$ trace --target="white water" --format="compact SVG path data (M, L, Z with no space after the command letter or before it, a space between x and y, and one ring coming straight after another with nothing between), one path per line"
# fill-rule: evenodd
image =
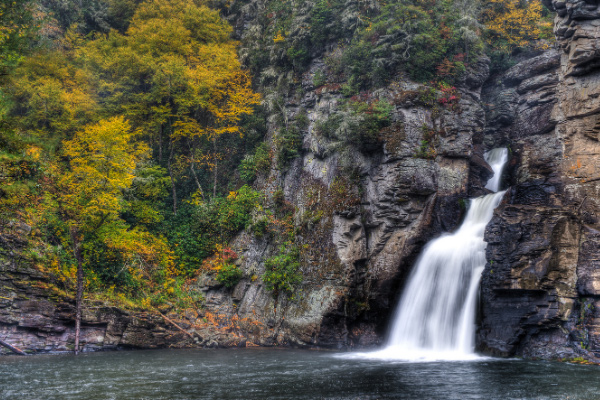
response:
M498 192L502 173L502 171L508 159L508 150L504 148L498 148L490 151L485 154L485 159L492 168L494 172L494 175L488 181L485 187L486 188L494 192Z
M475 313L480 278L486 262L485 255L486 244L483 239L485 228L493 216L493 212L501 200L505 192L498 192L471 200L469 209L464 221L457 231L451 234L445 234L427 244L409 278L394 318L387 347L380 351L369 353L357 353L351 357L419 361L448 360L466 360L480 358L474 353ZM508 156L507 149L495 149L486 154L486 159L494 171L494 176L485 187L495 192L499 189L500 175Z

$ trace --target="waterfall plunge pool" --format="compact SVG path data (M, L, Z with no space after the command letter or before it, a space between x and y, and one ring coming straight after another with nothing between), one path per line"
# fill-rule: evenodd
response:
M282 399L288 400L343 399L364 400L387 399L443 400L456 399L562 399L579 400L600 398L600 367L537 361L486 359L457 362L399 362L339 357L344 353L283 349L250 348L246 349L184 350L162 350L90 353L75 357L71 355L46 355L31 357L4 356L0 358L0 399L5 400L70 400L213 399L251 400Z

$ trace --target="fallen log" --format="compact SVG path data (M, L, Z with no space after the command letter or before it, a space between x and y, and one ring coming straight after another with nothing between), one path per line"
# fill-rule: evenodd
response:
M26 353L14 346L13 346L2 340L0 340L0 345L1 345L7 348L13 352L14 353L20 355L26 355Z
M163 317L164 320L172 324L173 325L182 332L187 335L191 338L193 339L194 337L193 335L185 330L172 320L159 311L157 310L156 310L161 317Z

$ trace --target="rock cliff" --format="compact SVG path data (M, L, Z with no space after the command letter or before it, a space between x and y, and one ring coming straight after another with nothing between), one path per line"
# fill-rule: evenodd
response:
M481 324L478 337L480 349L495 355L516 355L538 358L600 357L599 327L598 234L598 140L599 86L598 57L600 12L597 1L575 1L545 1L546 5L556 12L555 29L558 46L515 66L487 87L485 98L495 106L487 111L486 141L509 145L513 155L508 178L510 189L486 232L488 262L483 276L482 289Z

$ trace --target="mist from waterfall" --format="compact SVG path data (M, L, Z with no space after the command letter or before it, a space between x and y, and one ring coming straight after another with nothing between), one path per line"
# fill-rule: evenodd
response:
M484 231L505 192L498 192L502 170L508 159L508 149L494 149L484 155L494 172L494 176L488 181L486 188L496 192L470 200L468 212L461 226L454 233L447 233L429 242L423 250L408 280L394 317L387 346L378 352L354 354L358 357L401 360L462 360L478 358L474 352L475 322L475 315L480 279L486 262L485 253Z

